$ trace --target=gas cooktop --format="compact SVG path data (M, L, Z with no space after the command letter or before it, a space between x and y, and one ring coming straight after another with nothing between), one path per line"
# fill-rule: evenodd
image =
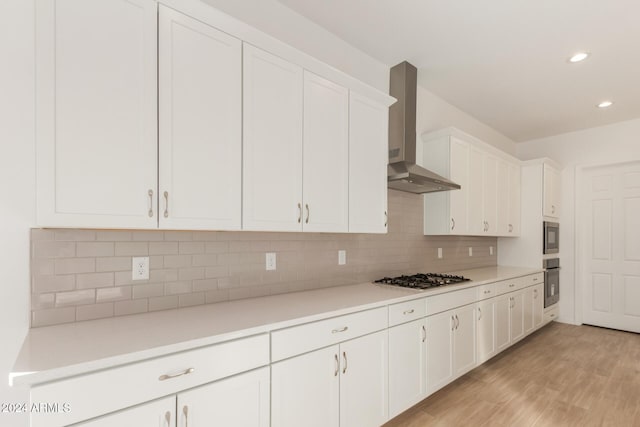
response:
M404 275L392 278L388 277L373 281L377 283L416 289L426 289L469 281L471 280L462 276L436 273L430 273L422 274L417 274L408 276Z

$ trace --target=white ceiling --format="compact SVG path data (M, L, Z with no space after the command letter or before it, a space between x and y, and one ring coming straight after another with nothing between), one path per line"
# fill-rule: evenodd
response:
M312 20L356 47L389 66L407 60L419 68L419 83L428 90L516 141L523 141L640 117L640 0L308 0L278 0L283 4ZM566 61L573 52L587 50L593 55L582 63L570 64ZM609 109L599 109L594 106L604 99L612 99L616 103Z

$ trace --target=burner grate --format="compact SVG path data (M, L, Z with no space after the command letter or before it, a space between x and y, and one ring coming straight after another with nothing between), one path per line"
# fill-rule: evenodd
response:
M419 273L414 275L404 275L396 277L387 277L374 281L374 283L378 283L416 289L425 289L459 283L471 280L460 275L454 275L435 273Z

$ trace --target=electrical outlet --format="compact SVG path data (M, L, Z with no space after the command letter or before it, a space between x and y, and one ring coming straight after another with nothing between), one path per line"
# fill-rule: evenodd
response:
M442 248L438 248L437 251L437 255L438 259L442 259L443 257L443 250Z
M132 280L149 280L149 257L132 257Z
M345 265L346 263L346 250L339 250L338 253L338 264L341 265Z
M468 249L469 256L472 257L473 255L473 249L474 248L470 247Z
M494 253L494 247L492 246L490 246L490 255L493 255Z
M266 270L269 271L276 270L276 253L266 253Z

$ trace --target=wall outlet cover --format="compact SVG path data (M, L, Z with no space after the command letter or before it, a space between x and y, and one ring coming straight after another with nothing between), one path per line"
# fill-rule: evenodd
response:
M149 257L132 257L132 280L149 280Z
M473 256L473 249L474 248L470 247L469 246L468 251L470 257Z
M437 255L438 259L442 259L443 257L443 250L442 248L438 248L437 251Z
M276 253L266 253L266 269L267 271L271 271L276 270Z
M346 263L346 250L339 250L338 253L338 264L341 265L345 265Z

